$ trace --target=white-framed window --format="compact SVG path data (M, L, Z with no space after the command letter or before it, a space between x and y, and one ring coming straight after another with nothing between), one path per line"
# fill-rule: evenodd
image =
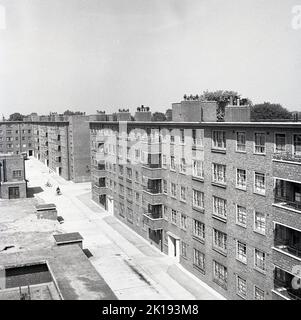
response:
M193 162L192 165L193 165L192 168L192 172L193 176L201 178L205 177L204 176L203 165L203 161L199 160L197 160L193 159L192 162Z
M185 158L181 158L180 163L180 171L181 173L185 173L186 171L186 163Z
M227 251L227 234L224 233L216 229L213 229L213 247L222 251L225 252Z
M225 219L227 218L227 201L224 199L214 196L213 197L213 214L222 218Z
M266 190L265 183L265 174L263 173L255 172L254 175L254 192L264 195L265 195L265 188Z
M206 239L205 238L205 224L195 219L193 219L193 235L198 238L202 240Z
M236 243L236 256L237 260L238 260L244 263L247 263L247 248L246 243L240 242L242 241L237 240Z
M265 296L264 290L263 290L256 286L254 286L254 299L257 300L264 300L264 296Z
M187 258L187 254L188 244L182 241L181 242L181 256L185 258Z
M236 187L240 189L246 190L247 183L246 180L246 170L242 169L237 169L236 176Z
M265 133L261 133L263 132L259 133L255 133L254 136L254 153L259 154L265 154L265 145L266 137Z
M293 137L293 151L294 155L299 156L301 156L301 134L294 134Z
M266 226L266 217L265 213L260 212L256 211L254 213L254 231L258 232L262 234L265 234Z
M170 166L171 170L176 170L175 161L175 156L171 156L170 159Z
M180 189L180 197L181 201L187 202L186 201L186 188L185 186L181 186Z
M284 133L275 133L275 152L277 153L281 153L285 152L286 142L286 134Z
M225 165L213 163L213 170L212 174L213 174L212 178L213 182L223 184L227 183L226 182L226 167Z
M245 152L246 150L246 133L244 132L236 132L236 151L241 152Z
M238 295L243 297L244 298L246 297L247 291L247 284L246 280L239 276L237 276L237 282L236 280L237 287L236 285L237 293Z
M175 224L177 224L177 211L173 209L171 211L171 222Z
M168 193L167 180L163 179L162 182L163 180L163 193L166 194Z
M187 215L183 214L181 214L181 228L185 230L187 229L187 219L188 221Z
M241 226L246 227L247 223L247 212L246 207L245 207L238 205L236 207L236 223Z
M162 166L165 167L167 166L167 157L164 153L162 156Z
M177 187L175 183L171 183L171 196L176 198L177 196Z
M180 129L180 143L184 144L185 142L185 136L184 129Z
M169 219L169 211L167 206L163 205L163 215L166 221L170 220Z
M198 190L193 189L192 192L193 190L193 206L200 209L204 209L204 193Z
M212 148L216 149L225 150L226 148L226 135L225 131L215 130L212 133Z
M200 270L205 270L205 256L202 252L195 248L193 250L194 255L193 259L193 263L196 267L202 269Z
M254 251L254 267L259 270L265 272L266 270L266 256L265 252L264 252L260 250L255 248Z
M214 278L217 282L219 284L224 287L227 287L227 268L223 265L217 262L218 261L213 261L213 274Z

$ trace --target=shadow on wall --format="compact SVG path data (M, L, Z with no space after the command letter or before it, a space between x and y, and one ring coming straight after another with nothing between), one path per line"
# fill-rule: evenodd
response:
M33 198L35 194L37 194L43 192L43 189L40 187L28 187L27 190L27 197L29 198Z

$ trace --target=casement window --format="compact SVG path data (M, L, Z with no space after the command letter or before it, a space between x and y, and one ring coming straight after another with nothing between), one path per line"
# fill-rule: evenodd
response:
M166 194L168 193L167 180L163 179L162 182L163 180L163 193Z
M246 150L246 133L244 132L237 132L236 135L236 151L241 152L245 152Z
M246 190L246 184L247 186L246 179L246 170L242 169L237 169L236 178L236 187L241 189Z
M299 156L301 156L301 134L294 134L293 137L293 149L294 155Z
M187 243L181 241L181 256L185 258L187 258L187 251L188 247Z
M186 201L186 190L185 186L181 186L180 189L180 197L181 201L187 202Z
M181 228L185 230L187 229L187 223L188 219L186 215L185 214L181 214Z
M169 219L169 214L168 207L164 205L163 208L163 213L164 219L168 221Z
M125 216L125 212L124 205L122 204L120 204L119 209L119 215L123 217Z
M171 183L171 196L176 198L177 196L177 187L175 183Z
M245 298L246 297L247 289L247 285L246 280L242 278L239 276L237 276L237 282L236 280L237 287L236 285L237 294Z
M193 222L193 236L194 236L202 240L206 239L205 238L205 224L199 221L194 219Z
M213 276L217 283L223 287L227 287L227 268L221 264L215 261L213 261Z
M184 129L180 129L180 143L184 144L185 142L185 136Z
M185 173L186 171L186 163L185 158L181 158L180 163L180 171L181 173Z
M192 192L193 190L193 206L197 208L202 209L204 208L204 193L198 190L193 189Z
M276 153L280 153L285 152L286 142L286 135L283 133L276 133L275 136L275 151Z
M217 130L212 132L212 148L216 149L225 150L226 148L226 135L225 131L219 131Z
M127 177L130 179L132 179L132 169L131 168L127 168Z
M172 208L171 215L171 222L175 224L177 224L177 211L173 209Z
M254 177L254 192L264 195L265 195L265 174L261 173L255 172Z
M164 153L162 156L162 166L165 167L167 166L167 157Z
M266 224L266 218L265 213L260 212L256 211L255 210L254 217L254 231L258 232L262 234L265 234Z
M213 229L213 247L224 252L228 251L227 250L227 234L224 233L216 229Z
M193 251L193 264L198 268L202 270L205 270L205 255L200 251L194 248Z
M170 135L170 143L172 143L172 145L175 141L175 136L174 135Z
M256 286L254 286L254 299L257 300L264 300L264 291L258 287Z
M223 184L227 183L226 182L226 167L225 165L217 164L214 163L213 166L213 174L212 178L213 182Z
M259 270L265 272L266 270L266 256L265 252L262 251L257 249L254 249L254 267Z
M242 242L237 240L236 243L236 259L244 263L247 263L247 248L246 244Z
M265 154L265 143L266 137L265 133L255 133L254 138L254 142L255 146L254 151L256 154Z
M225 219L227 218L227 209L226 211L227 202L226 200L215 196L213 196L213 214L222 218Z
M192 160L192 175L196 177L203 178L204 174L203 173L203 161L199 160Z
M245 207L237 205L236 208L236 223L244 227L246 227L247 222L246 221L247 212Z
M13 172L13 178L21 178L22 176L22 171L20 170L13 170L12 174Z
M176 157L172 156L170 158L170 164L171 170L176 170L175 162L175 158Z

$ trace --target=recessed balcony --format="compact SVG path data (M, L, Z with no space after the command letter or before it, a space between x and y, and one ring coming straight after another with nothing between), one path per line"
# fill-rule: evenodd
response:
M273 154L273 159L274 161L289 162L295 162L301 164L301 155L300 153L282 152L278 152Z
M301 300L301 279L296 277L296 276L281 269L277 267L276 267L274 271L274 288L273 292L281 296L283 299L288 300Z
M280 179L276 179L276 184L274 192L274 205L290 210L301 212L301 184L299 183L283 180Z

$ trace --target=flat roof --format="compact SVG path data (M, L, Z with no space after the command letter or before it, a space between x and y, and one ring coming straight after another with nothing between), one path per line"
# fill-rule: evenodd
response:
M52 209L56 209L56 205L52 203L48 203L50 204L38 204L35 206L37 210L43 210Z
M74 232L72 233L68 233L53 235L54 239L55 239L56 243L63 243L74 242L83 240L83 237L78 232Z

